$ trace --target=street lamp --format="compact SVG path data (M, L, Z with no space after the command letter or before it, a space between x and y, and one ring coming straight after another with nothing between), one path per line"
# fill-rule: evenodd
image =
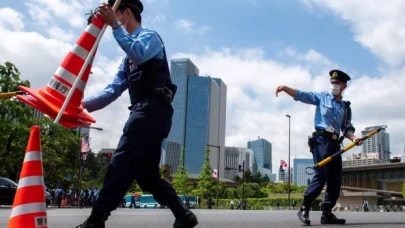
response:
M218 202L219 186L219 177L220 171L219 173L220 167L220 146L207 144L205 145L209 147L214 147L218 148L217 159L217 181L216 198L216 204L218 208Z
M103 131L103 129L98 127L85 126L83 127L79 127L78 130L78 139L79 145L78 143L79 148L77 152L75 166L76 178L75 185L74 189L78 191L79 191L80 184L81 176L81 166L80 162L81 160L80 156L81 152L81 130L82 128L87 129L92 129L100 131ZM79 193L80 192L76 193L79 194Z
M289 141L288 158L288 210L290 210L290 185L291 179L290 181L291 176L290 161L290 137L291 127L290 129L291 125L291 116L287 114L286 117L289 118Z

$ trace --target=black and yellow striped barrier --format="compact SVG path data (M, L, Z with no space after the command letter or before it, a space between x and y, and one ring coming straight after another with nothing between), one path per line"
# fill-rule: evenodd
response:
M22 91L17 91L15 92L10 92L4 93L0 93L0 99L6 98L10 98L18 95L24 95L26 94Z
M308 175L312 175L314 172L314 171L330 162L336 157L340 155L354 147L359 144L359 142L365 141L367 139L384 129L388 127L386 125L382 125L377 127L366 135L367 136L362 137L359 141L350 143L350 144L345 147L341 150L326 158L319 162L315 165L311 167L307 167L305 171ZM312 172L308 171L311 170L312 170Z

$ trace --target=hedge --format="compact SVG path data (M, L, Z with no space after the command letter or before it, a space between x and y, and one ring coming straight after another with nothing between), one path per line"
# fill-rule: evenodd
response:
M253 210L263 210L265 206L266 207L276 207L277 205L277 201L281 202L280 203L280 207L288 207L288 198L286 197L273 197L271 198L247 198L247 205L246 209L251 210L253 206ZM218 201L219 207L215 205L211 207L214 209L229 209L230 207L230 199L219 199ZM303 198L301 197L291 197L290 199L291 207L293 199L295 202L295 207L298 207L302 205ZM312 204L312 210L318 210L320 209L319 205L322 200L323 199L316 199ZM207 200L203 199L202 201L201 199L201 208L203 209L207 209ZM238 200L234 199L234 206L236 209L237 205L237 201ZM216 204L216 199L212 198L213 203Z
M253 206L253 210L262 210L266 207L277 207L277 201L281 202L280 203L280 207L288 207L288 197L271 197L267 198L247 198L247 210L251 210ZM230 209L230 199L219 199L218 202L219 206L220 207L216 206L216 201L215 197L212 197L212 202L215 204L211 207L214 209ZM295 202L295 208L296 208L302 205L303 197L291 197L290 199L291 207L293 199ZM312 202L312 210L321 210L319 205L322 199L318 198ZM202 198L201 203L201 209L207 209L207 200ZM237 199L234 199L234 210L237 206ZM130 191L127 195L131 195ZM137 193L142 194L142 191Z

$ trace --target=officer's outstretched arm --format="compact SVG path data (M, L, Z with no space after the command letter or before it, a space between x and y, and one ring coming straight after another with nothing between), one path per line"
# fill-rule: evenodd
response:
M125 78L125 73L124 68L125 58L119 67L117 74L114 77L113 81L109 84L101 91L94 95L83 100L82 104L87 111L91 112L99 110L105 107L114 101L128 88L128 84Z
M304 91L288 87L289 86L278 86L276 92L276 97L279 92L283 91L289 95L294 98L294 100L309 104L318 105L320 102L321 93L317 93Z
M113 34L118 43L127 55L129 59L133 61L135 65L141 64L147 61L160 55L163 57L163 43L155 32L151 30L142 30L138 36L136 37L128 33L124 27L121 26L114 30L113 29Z
M299 90L297 88L295 96L293 97L295 101L299 101L303 103L315 105L319 105L322 94L321 93L311 92Z

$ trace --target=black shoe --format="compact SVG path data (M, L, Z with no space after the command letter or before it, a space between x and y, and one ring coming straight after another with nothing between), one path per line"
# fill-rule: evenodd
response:
M111 214L109 213L105 213L102 215L97 215L92 212L92 213L86 221L75 228L105 228L105 221L107 221L108 217Z
M76 227L77 228L105 228L105 223L103 222L98 222L90 221L88 218L85 222Z
M324 211L321 217L321 224L345 224L346 222L346 220L344 219L340 219L336 217L333 213Z
M190 211L183 216L184 217L176 218L175 222L173 226L173 228L191 228L195 227L198 223L197 216L196 218L195 214Z
M191 212L186 206L182 200L178 197L177 197L170 202L169 201L168 206L172 212L176 219L174 224L173 227L176 228L191 228L195 227L198 223L197 219L194 213Z
M304 207L306 206L301 206L299 212L298 210L297 216L299 217L300 221L309 226L310 225L309 212L309 208Z

